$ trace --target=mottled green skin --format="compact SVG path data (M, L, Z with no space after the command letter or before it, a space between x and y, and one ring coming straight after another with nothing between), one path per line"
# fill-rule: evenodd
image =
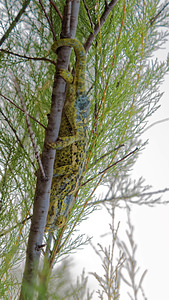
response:
M64 226L67 220L68 214L74 203L74 195L78 188L83 176L86 163L86 156L88 136L87 133L88 119L90 104L89 100L85 95L85 52L83 46L78 41L71 39L62 39L55 42L52 46L52 49L55 53L58 47L65 46L73 47L77 59L74 79L67 70L59 70L59 75L65 79L69 83L68 86L65 102L62 114L60 130L59 131L58 140L54 143L50 143L45 146L56 149L56 160L55 158L53 177L50 198L50 202L45 231L53 231Z

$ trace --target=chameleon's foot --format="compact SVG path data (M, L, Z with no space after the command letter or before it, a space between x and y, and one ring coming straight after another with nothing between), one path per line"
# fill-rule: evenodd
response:
M56 150L60 150L74 143L75 142L76 142L83 138L79 135L81 134L77 135L76 135L61 137L61 138L59 137L56 142L52 143L54 142L47 142L45 145L45 146L47 149L51 149L51 148Z
M47 142L46 144L45 142L45 146L47 149L51 149L52 148L53 149L51 146L52 143Z
M58 138L57 141L52 143L53 142L49 142L45 143L45 147L48 149L52 149L56 150L61 149L65 147L64 142L62 139ZM67 144L66 145L67 147Z
M72 83L73 81L73 76L72 75L68 70L64 69L59 69L58 72L59 76L60 76L68 83Z

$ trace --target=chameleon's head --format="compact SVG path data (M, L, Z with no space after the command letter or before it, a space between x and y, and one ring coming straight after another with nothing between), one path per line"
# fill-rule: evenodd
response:
M57 218L57 219L55 224L57 228L61 228L66 224L67 218L65 216L61 215Z

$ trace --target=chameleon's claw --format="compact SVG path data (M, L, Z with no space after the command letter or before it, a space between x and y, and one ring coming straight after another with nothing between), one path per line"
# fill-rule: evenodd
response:
M45 143L45 147L48 149L54 149L55 150L59 148L62 148L63 140L60 138L58 138L56 142L49 142Z
M53 143L48 142L44 144L46 145L44 146L48 149L51 149L52 148L51 145Z

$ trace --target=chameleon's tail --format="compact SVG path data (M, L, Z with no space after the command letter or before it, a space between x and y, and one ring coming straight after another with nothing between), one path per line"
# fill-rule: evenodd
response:
M77 60L76 64L76 68L74 82L76 86L77 92L79 94L84 94L85 92L85 76L86 60L86 56L85 51L83 45L77 40L68 38L66 39L62 39L55 41L51 48L53 52L57 53L56 52L56 50L60 47L64 46L73 47L74 50L76 55Z

